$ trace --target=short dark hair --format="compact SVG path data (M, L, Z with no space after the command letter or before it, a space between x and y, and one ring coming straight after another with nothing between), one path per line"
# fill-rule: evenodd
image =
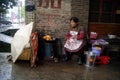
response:
M79 19L77 17L73 17L69 20L71 21L72 20L76 23L80 22L79 21Z

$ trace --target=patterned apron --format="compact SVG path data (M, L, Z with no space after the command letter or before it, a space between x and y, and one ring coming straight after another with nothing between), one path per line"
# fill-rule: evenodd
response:
M81 46L83 42L83 40L77 40L77 36L75 39L74 37L78 35L78 32L76 31L70 31L70 33L71 37L67 40L64 46L67 51L71 52L75 52L79 51Z

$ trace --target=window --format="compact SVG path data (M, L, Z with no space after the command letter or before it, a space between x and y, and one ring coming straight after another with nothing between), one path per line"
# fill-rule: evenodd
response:
M115 0L90 0L90 4L89 15L89 22L105 23L119 23L120 21L120 15L116 14L116 9L117 11L118 5L120 7L119 5L116 4L120 4L120 1L118 0L118 3L117 0L113 1Z

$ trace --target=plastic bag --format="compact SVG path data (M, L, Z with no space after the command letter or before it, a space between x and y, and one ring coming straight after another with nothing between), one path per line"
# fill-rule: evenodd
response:
M98 35L98 33L94 32L90 32L90 39L97 39Z
M108 56L98 56L100 57L96 57L95 64L105 64L103 65L108 64L110 63L110 57Z

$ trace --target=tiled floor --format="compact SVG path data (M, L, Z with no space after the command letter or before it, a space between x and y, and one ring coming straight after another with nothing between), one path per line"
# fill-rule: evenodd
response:
M120 62L116 60L111 62L112 63L108 65L104 65L96 66L91 70L89 70L83 65L78 65L75 61L67 62L58 62L60 63L49 62L45 61L43 65L40 65L34 68L31 68L29 62L25 62L21 61L16 63L16 64L11 63L13 62L8 62L6 58L6 55L7 57L8 53L0 53L0 80L120 80Z

